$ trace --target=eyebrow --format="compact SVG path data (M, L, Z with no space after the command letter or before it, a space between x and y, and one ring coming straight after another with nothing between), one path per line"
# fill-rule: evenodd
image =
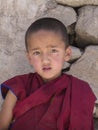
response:
M59 46L55 45L47 45L46 48L57 48ZM39 48L34 48L30 50L34 51L39 50L41 48L37 47Z
M56 45L48 45L47 48L52 47L50 48L55 48L59 46Z
M33 51L41 49L39 48L34 48L30 50L32 50Z

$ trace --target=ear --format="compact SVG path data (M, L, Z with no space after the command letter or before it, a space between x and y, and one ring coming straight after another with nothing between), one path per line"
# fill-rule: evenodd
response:
M67 47L67 49L65 51L65 58L64 58L66 62L70 60L72 54L71 47Z

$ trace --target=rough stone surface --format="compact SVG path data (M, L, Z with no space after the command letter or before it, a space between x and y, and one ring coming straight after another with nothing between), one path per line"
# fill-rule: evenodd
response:
M72 55L70 59L70 62L72 62L80 58L81 57L83 52L78 48L73 46L71 46L71 51Z
M61 5L59 5L55 8L47 11L48 12L40 17L44 16L42 17L47 17L47 16L56 18L62 21L65 25L66 26L68 26L76 22L77 18L77 15L74 9L70 7L65 7Z
M83 47L86 45L91 44L97 44L98 46L98 6L86 6L79 9L79 16L76 24L76 28L75 30L77 35L76 36L76 41L78 45L78 46Z
M57 2L61 4L70 6L74 7L78 7L86 5L98 5L98 0L56 0Z

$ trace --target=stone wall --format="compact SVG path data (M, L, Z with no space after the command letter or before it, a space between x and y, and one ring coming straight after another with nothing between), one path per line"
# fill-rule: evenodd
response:
M65 0L0 0L0 83L16 75L21 74L28 73L32 71L33 73L33 68L30 67L28 63L25 53L24 38L25 32L29 25L36 19L40 17L44 17L48 16L57 18L63 22L67 28L69 34L71 47L72 49L72 56L70 62L65 64L64 68L66 68L67 72L68 73L80 78L88 82L93 90L96 96L98 97L98 0Z

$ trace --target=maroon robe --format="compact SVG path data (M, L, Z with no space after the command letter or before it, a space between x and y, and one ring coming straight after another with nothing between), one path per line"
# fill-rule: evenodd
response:
M93 111L94 103L96 99L91 89L87 83L72 76L71 75L63 74L61 76L54 80L47 83L44 83L40 76L36 73L32 74L32 73L24 75L18 76L17 76L1 84L2 93L3 97L5 97L8 90L10 89L16 96L18 100L15 107L13 111L14 118L14 121L10 129L11 130L93 130Z

